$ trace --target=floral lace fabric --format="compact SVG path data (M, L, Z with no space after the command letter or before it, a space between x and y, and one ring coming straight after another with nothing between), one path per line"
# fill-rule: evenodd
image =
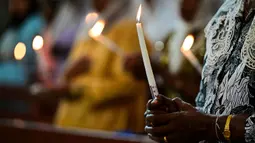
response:
M246 122L245 131L246 129L245 138L247 143L255 143L255 114L254 110L255 102L255 32L255 18L254 16L255 12L252 8L244 21L244 14L245 0L226 0L225 2L211 21L210 21L205 30L205 34L207 39L206 44L206 50L205 59L200 90L196 100L197 108L208 114L224 115L245 113L250 115Z

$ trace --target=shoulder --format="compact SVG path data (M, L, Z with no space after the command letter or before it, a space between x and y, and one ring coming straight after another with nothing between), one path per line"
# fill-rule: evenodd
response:
M41 31L42 29L45 25L45 21L41 15L39 14L34 14L30 16L25 20L25 21L22 26L21 30L32 31Z
M125 34L125 33L136 32L136 22L133 20L122 20L113 25L111 29L110 29L108 34L111 35L111 33L123 33L123 37Z
M225 19L226 19L228 15L235 14L237 14L233 11L238 10L239 10L239 4L243 2L245 0L225 0L221 7L219 9L207 25L205 29L205 35L206 37L208 33L209 33L212 26L218 23L218 24L222 22L220 21L225 21ZM229 12L232 11L231 13Z
M36 15L32 15L27 18L22 25L19 31L20 35L20 37L24 40L29 39L37 34L41 34L42 31L45 25L45 21L44 21L43 17L38 14L34 14Z
M138 37L136 29L136 22L133 20L122 20L117 23L108 31L107 36L108 38L112 40L123 49L128 50L128 51L139 50L139 44Z

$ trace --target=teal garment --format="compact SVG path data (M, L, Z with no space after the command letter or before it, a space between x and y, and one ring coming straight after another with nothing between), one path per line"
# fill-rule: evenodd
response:
M0 84L10 85L23 86L27 85L31 76L36 74L37 61L36 60L36 54L32 47L32 42L35 36L40 34L45 24L44 19L38 14L35 14L28 16L24 22L17 28L13 28L11 27L5 32L1 38L0 43L0 53L1 57L0 66ZM20 42L25 43L26 47L26 54L24 58L20 61L17 61L13 58L15 46Z

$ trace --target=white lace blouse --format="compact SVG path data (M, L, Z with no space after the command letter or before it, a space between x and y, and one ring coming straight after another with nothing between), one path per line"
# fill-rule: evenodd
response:
M250 115L246 122L245 131L246 129L245 138L247 143L255 143L255 114L254 110L255 102L255 23L254 10L252 8L245 21L243 14L245 4L245 0L226 0L223 5L214 17L209 23L205 30L205 34L207 39L206 44L206 52L201 84L200 91L196 99L197 107L202 111L209 114L219 115L240 114L245 113Z

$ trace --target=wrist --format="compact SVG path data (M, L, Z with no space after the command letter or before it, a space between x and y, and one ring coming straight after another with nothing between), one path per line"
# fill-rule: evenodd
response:
M218 122L219 128L218 132L219 138L221 141L226 141L226 140L223 133L224 133L225 125L226 125L226 121L228 117L229 116L220 116ZM231 132L231 129L230 130Z
M236 115L235 117L234 115L230 122L230 124L229 126L231 135L230 136L230 141L233 142L244 142L245 138L244 140L245 128L245 122L247 118L247 116L243 115ZM228 116L221 116L220 118L219 116L219 121L220 131L219 135L222 136L219 138L223 141L227 141L226 140L223 134L225 126L226 126L226 121Z
M234 115L230 124L230 130L232 135L231 136L231 141L234 142L245 142L245 137L244 139L245 131L245 127L246 119L249 117L246 115L236 115L235 117Z
M206 130L204 132L205 140L211 141L215 141L219 140L216 138L218 138L216 134L215 126L215 122L217 117L215 116L206 115L208 116L206 122Z

